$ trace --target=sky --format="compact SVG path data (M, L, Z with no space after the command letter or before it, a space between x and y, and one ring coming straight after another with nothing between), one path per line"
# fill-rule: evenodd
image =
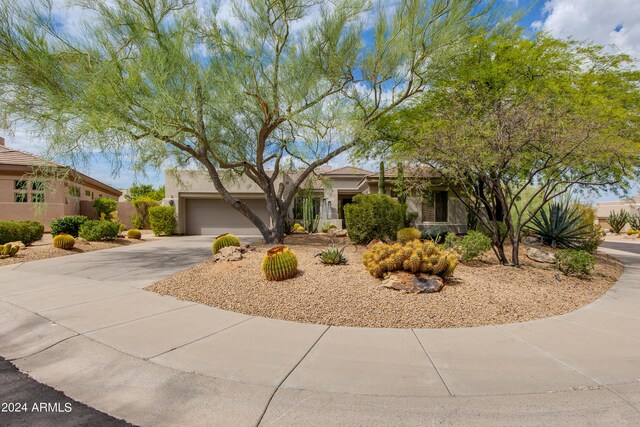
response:
M640 61L640 0L542 0L533 4L521 21L521 25L531 32L542 30L550 32L555 37L590 41L630 55ZM107 159L98 157L83 165L73 165L80 171L117 188L126 188L135 183L149 183L162 186L164 178L162 171L147 169L147 176L137 175L127 169L126 163L116 176L112 173L111 164ZM7 146L37 154L44 153L46 146L46 142L30 135L26 129L4 130L0 135L5 137ZM82 21L82 15L76 12L67 12L64 5L66 0L54 0L54 10L64 26L73 27ZM597 200L609 200L619 198L615 195L608 194L597 198ZM349 161L343 156L331 165L340 166ZM524 0L520 0L519 6L524 6ZM512 3L519 0L504 0Z

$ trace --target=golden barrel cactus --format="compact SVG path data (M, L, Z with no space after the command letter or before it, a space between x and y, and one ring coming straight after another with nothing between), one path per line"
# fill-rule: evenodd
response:
M452 275L458 263L458 258L456 254L446 252L431 241L422 242L414 239L403 245L397 243L392 245L384 244L377 244L363 254L362 262L373 277L381 278L385 273L400 270L404 270L415 274L419 273L430 274L446 277Z
M127 232L127 238L132 239L141 239L142 235L141 231L137 229L129 229Z
M280 281L292 278L296 275L298 263L295 253L285 246L277 246L267 251L267 253L262 262L262 269L268 281Z
M397 240L402 243L409 242L413 240L420 239L421 235L421 231L415 228L408 227L406 228L402 228L397 231Z
M68 234L57 234L53 239L53 246L57 248L66 250L70 250L74 247L75 241L74 237Z
M233 234L226 233L216 237L212 246L213 254L218 254L219 250L225 247L234 246L240 247L240 240Z

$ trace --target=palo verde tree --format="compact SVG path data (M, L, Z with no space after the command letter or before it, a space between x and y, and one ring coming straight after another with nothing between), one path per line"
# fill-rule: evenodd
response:
M287 214L298 188L318 167L359 144L373 124L424 89L435 65L446 61L451 51L464 43L477 26L488 24L492 0L402 0L391 14L381 1L378 9L371 9L367 0L339 0L331 3L312 0L254 0L226 2L223 14L217 3L209 9L195 0L116 0L109 2L78 0L88 20L70 33L52 13L46 0L29 4L0 0L0 83L3 121L9 125L25 123L46 137L57 154L98 151L128 155L134 167L161 166L169 160L176 164L204 168L222 198L258 228L267 242L282 242ZM263 190L272 225L266 223L224 185L229 175L249 178ZM288 161L302 168L291 183L281 178Z
M594 190L626 187L638 172L640 149L640 105L639 74L628 56L607 53L601 47L569 41L556 40L545 34L525 39L519 30L505 34L480 35L473 38L466 53L455 58L414 105L380 123L380 131L386 140L392 141L396 156L429 166L440 172L442 179L492 235L493 248L501 263L519 266L519 240L523 230L547 202L569 191L588 188ZM506 240L513 246L510 261L505 252Z

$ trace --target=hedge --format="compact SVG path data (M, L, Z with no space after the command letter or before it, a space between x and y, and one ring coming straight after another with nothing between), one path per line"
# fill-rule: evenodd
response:
M78 237L80 227L89 219L85 216L81 215L70 215L57 218L51 221L50 225L51 229L51 235L55 237L56 235L61 234L68 234L74 237Z
M80 228L79 233L79 237L83 238L89 241L93 241L108 240L116 238L119 232L120 227L120 223L118 222L102 220L88 220Z
M24 221L0 221L0 244L5 244L11 242L20 241L26 245L29 245L35 241L40 240L44 232L44 227L39 221L26 220Z
M155 206L148 209L151 229L156 236L165 235L172 235L176 225L175 210L174 206Z

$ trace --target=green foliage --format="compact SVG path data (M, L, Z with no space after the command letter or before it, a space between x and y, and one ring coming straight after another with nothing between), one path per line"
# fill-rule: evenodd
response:
M627 221L629 225L632 230L640 230L640 215L636 214L629 214L627 218Z
M212 247L212 251L215 255L224 247L234 246L239 247L240 245L240 240L233 234L226 233L216 237L213 243Z
M176 225L175 208L172 206L155 206L148 209L150 224L152 230L156 236L166 235L168 236L172 235Z
M379 167L378 188L378 194L385 194L386 185L385 182L385 171L384 162L380 160Z
M148 211L151 207L159 205L157 201L147 196L143 196L133 199L132 203L137 213L132 216L132 222L135 227L139 229L149 229L150 227L149 216Z
M52 220L50 226L51 230L51 234L54 236L60 234L68 234L74 237L78 237L79 229L88 219L86 216L80 215L75 216L65 216Z
M345 246L339 249L332 245L315 256L320 256L321 263L329 265L336 265L345 264L349 261L344 255Z
M325 222L327 223L324 223L321 229L323 233L328 233L329 231L329 230L337 228L335 225L329 222Z
M375 194L362 194L354 197L352 203L345 206L344 211L346 226L349 236L354 243L367 243L374 239L395 238L397 230L404 225L406 206L399 203L387 195Z
M164 186L160 186L156 191L152 185L146 184L139 185L133 185L130 187L125 195L125 200L132 202L136 200L143 199L148 199L156 202L160 201L165 198L165 190Z
M19 251L20 247L16 245L12 245L9 243L7 243L0 247L0 259L2 259L12 257Z
M0 221L0 244L5 244L11 242L21 241L26 247L35 241L36 241L41 239L44 231L44 226L40 223L36 221L27 220L25 221Z
M613 233L619 234L626 224L627 224L629 217L628 213L624 209L619 212L612 210L610 213L607 221L609 224Z
M314 216L314 209L313 198L310 192L303 200L303 223L302 225L305 230L310 233L314 233L317 232L319 221L319 216L317 215Z
M418 212L411 211L407 211L405 217L405 221L404 225L407 227L413 227L414 224L418 217ZM401 204L405 204L404 203L399 196L398 200Z
M465 262L473 259L481 255L491 248L491 239L484 234L480 232L472 230L469 230L467 234L460 240L459 249L462 261Z
M601 226L597 224L597 218L596 209L590 206L588 206L582 203L577 203L572 206L579 212L579 214L582 220L582 224L586 227L587 232L584 237L583 240L577 249L585 250L591 253L595 252L602 242L604 238L604 231Z
M400 270L417 273L431 274L446 277L452 275L458 263L457 254L446 252L431 241L424 241L414 240L406 244L396 243L390 245L383 243L375 244L362 255L363 263L372 276L379 278L383 277L384 273Z
M79 237L86 239L88 241L98 241L115 239L119 232L120 223L111 221L99 220L87 220L80 228L79 233Z
M73 236L65 233L60 233L54 237L52 242L53 246L60 249L69 250L73 249L75 244L75 240Z
M486 18L492 3L479 0L436 1L427 0L403 1L389 13L384 2L336 1L325 7L324 2L298 0L233 2L229 16L215 1L211 7L185 0L116 1L103 8L101 2L81 1L71 3L91 21L69 32L69 26L55 24L58 19L45 2L4 1L0 9L0 93L6 94L0 114L1 123L26 122L33 129L49 135L54 152L81 156L93 150L125 156L135 170L171 163L182 165L192 162L211 168L208 174L218 187L226 185L218 178L226 172L284 170L284 157L308 166L301 171L301 179L287 186L278 197L279 173L247 173L265 192L270 211L282 216L273 224L284 227L284 217L304 178L348 149L367 145L367 135L375 123L425 89L440 64L446 63L478 28L499 20ZM255 219L267 241L282 238L284 230L270 230L262 221ZM374 16L372 43L362 41ZM395 87L393 97L379 96L390 87ZM334 138L339 133L351 138Z
M95 208L97 216L100 218L109 219L111 218L113 212L117 211L117 201L109 198L100 197L95 199L93 203L93 207Z
M576 249L580 248L589 237L591 230L588 224L584 223L580 211L568 200L550 202L539 211L538 215L533 218L530 227L541 239L542 243L555 247Z
M591 275L593 269L596 263L595 257L586 251L582 250L572 250L568 249L566 250L559 250L555 255L558 269L566 275L570 275L574 274L587 276Z
M277 246L268 250L262 262L262 269L268 281L280 281L295 277L297 270L298 262L295 253L285 246Z
M409 227L405 227L407 228L402 228L397 231L396 235L398 242L404 243L421 238L421 231L415 228Z
M142 235L141 231L137 229L133 228L127 231L127 238L132 239L137 239L137 240L141 239Z
M430 240L436 243L440 243L443 242L448 232L446 227L442 226L429 226L422 229L421 234L421 239L426 240Z

